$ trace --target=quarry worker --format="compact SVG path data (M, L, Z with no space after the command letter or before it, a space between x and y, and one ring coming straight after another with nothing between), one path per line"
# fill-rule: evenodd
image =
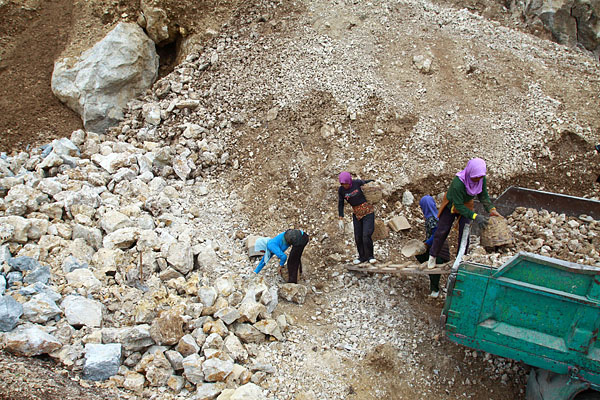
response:
M344 230L344 199L352 206L353 213L352 216L353 220L354 236L358 254L358 258L353 261L354 265L369 261L372 264L376 263L374 256L372 235L374 231L375 221L374 206L367 201L362 191L361 186L373 180L366 180L352 179L350 172L341 172L339 175L338 203L339 223L340 230Z
M419 202L425 221L426 238L424 242L427 249L423 254L419 254L415 256L418 262L421 263L428 261L429 252L438 224L438 209L434 199L431 195L426 195L421 198ZM440 274L429 274L430 286L430 297L435 298L439 297L439 288ZM445 239L439 254L436 258L436 264L442 264L448 262L450 259L449 247L447 242Z
M438 214L438 226L433 238L429 253L428 268L434 268L436 259L440 254L442 246L449 234L455 219L459 217L459 235L458 242L460 246L464 226L468 222L476 222L482 229L488 222L488 217L474 212L474 197L477 197L487 211L493 216L500 216L490 199L487 191L486 170L486 162L480 158L475 158L468 161L466 168L456 174L451 183Z
M259 273L268 262L273 255L279 258L280 272L287 260L288 272L288 283L298 283L298 276L302 271L301 257L305 247L309 240L309 236L301 230L295 229L289 229L272 238L258 238L254 246L256 250L266 252L253 272ZM289 258L284 252L292 245Z

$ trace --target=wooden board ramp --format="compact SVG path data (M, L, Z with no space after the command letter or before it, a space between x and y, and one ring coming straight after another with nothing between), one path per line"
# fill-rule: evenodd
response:
M419 275L442 274L449 274L451 263L439 264L433 269L422 268L420 264L409 262L401 264L396 264L389 262L385 263L379 264L367 264L369 263L355 265L353 264L347 264L346 269L351 271L371 273L397 274L402 275Z

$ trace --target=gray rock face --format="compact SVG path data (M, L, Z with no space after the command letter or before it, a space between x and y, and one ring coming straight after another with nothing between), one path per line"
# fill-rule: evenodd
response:
M83 371L83 375L85 379L96 381L106 380L112 376L117 374L120 366L121 352L121 344L110 343L112 344L86 344L85 349L85 362Z
M25 277L23 281L28 284L33 284L37 282L47 284L50 279L50 268L46 265L40 265L32 271L28 273Z
M21 257L15 257L7 260L8 265L14 270L21 271L20 272L37 269L40 265L38 261L30 257L23 256Z
M7 332L11 331L16 325L19 319L23 313L23 309L22 305L18 302L11 296L4 296L0 298L0 331Z
M123 119L123 109L128 101L150 87L157 77L159 60L154 44L137 24L120 23L103 39L76 59L63 59L56 62L52 77L52 89L54 94L82 117L86 129L96 132L101 132Z
M538 18L543 24L545 28L551 32L553 37L558 43L574 45L578 43L584 46L587 50L594 51L599 51L600 47L600 26L597 22L600 15L600 1L596 0L562 0L558 1L544 0L532 0L521 3L524 8L524 14L530 18Z

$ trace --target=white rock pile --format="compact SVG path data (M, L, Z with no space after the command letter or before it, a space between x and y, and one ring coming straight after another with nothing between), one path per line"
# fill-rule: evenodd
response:
M554 212L519 207L506 219L514 239L515 244L499 250L502 252L492 252L488 254L484 248L475 246L472 252L463 259L498 267L520 251L528 252L585 265L600 267L600 222L587 215L572 217Z
M291 320L284 314L272 317L278 302L278 288L248 276L235 273L219 274L221 268L234 269L230 257L239 262L243 257L230 248L221 249L215 240L219 235L207 236L201 231L205 218L194 218L193 193L173 173L167 180L159 175L175 161L163 158L165 147L138 148L128 144L97 140L99 136L76 131L70 139L56 140L42 151L1 158L0 245L0 328L4 350L29 357L46 353L91 381L105 381L138 394L156 390L202 399L214 398L222 392L232 394L231 398L264 399L257 384L275 370L272 366L255 362L256 345L268 341L282 341ZM304 301L306 287L287 283L281 290L283 296L294 301ZM214 211L225 212L224 204L215 204ZM218 220L212 223L222 225L221 232L226 232L226 224ZM82 154L95 153L91 158L82 158Z

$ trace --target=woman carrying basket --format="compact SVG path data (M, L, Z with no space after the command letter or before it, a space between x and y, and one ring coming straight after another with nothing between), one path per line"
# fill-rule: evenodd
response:
M474 200L476 196L490 216L500 216L490 199L487 191L486 164L480 157L469 160L464 170L458 172L453 179L445 196L438 215L439 221L429 251L428 268L434 268L436 260L456 218L459 218L459 233L458 242L460 246L464 224L474 222L483 228L488 222L488 217L474 212ZM468 251L468 242L464 253Z
M342 231L344 228L344 200L348 202L352 207L353 211L353 224L355 241L359 257L352 262L355 264L366 262L373 264L377 262L374 256L372 235L374 231L375 221L374 206L367 201L361 187L373 180L366 180L352 179L350 172L340 172L339 177L338 202L339 226Z

